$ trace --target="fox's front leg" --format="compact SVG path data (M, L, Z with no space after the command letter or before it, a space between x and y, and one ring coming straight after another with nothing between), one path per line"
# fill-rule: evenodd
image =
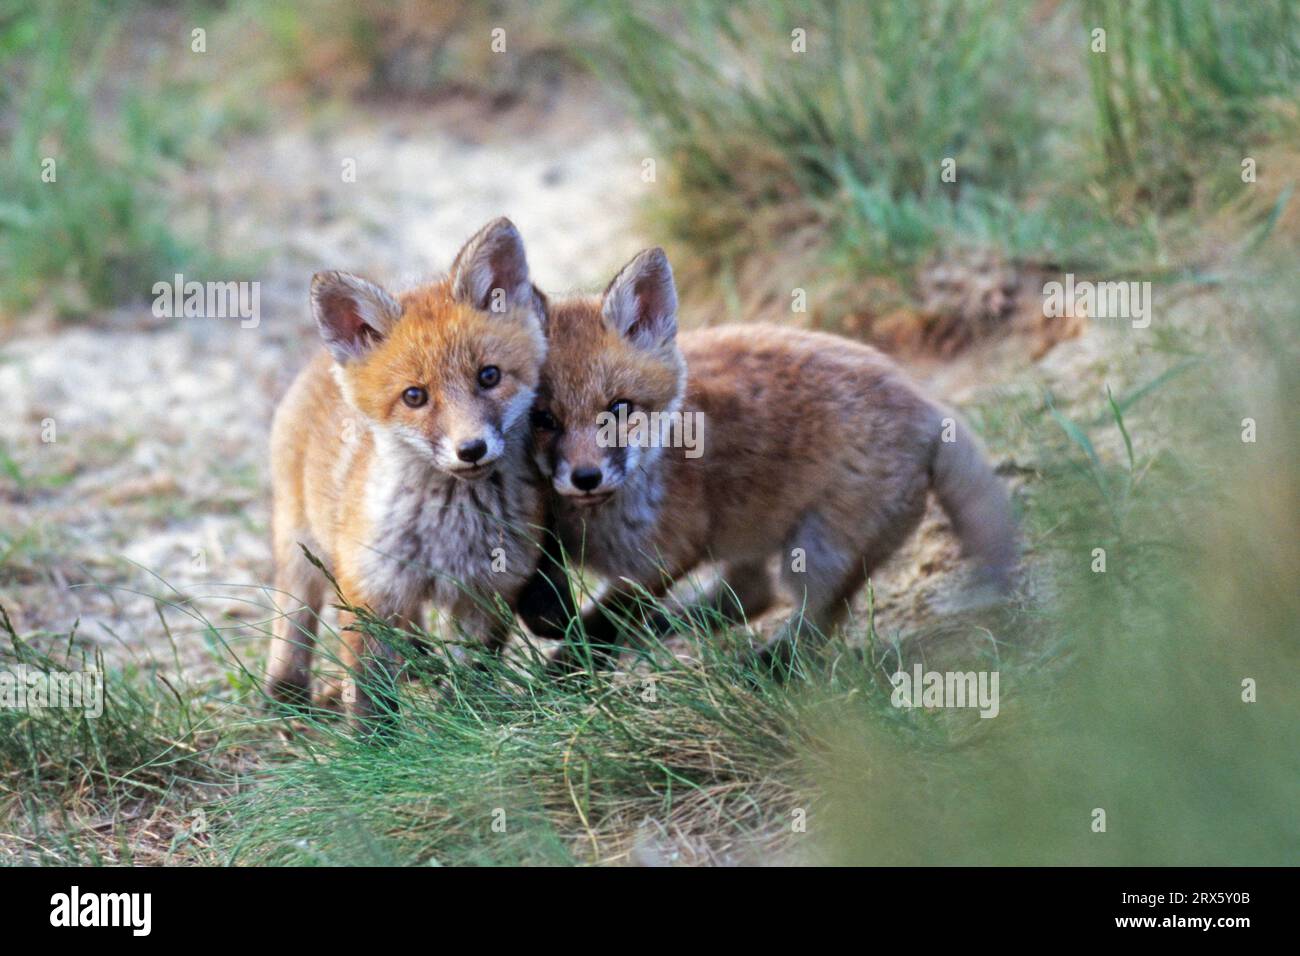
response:
M324 589L321 577L296 544L286 539L277 542L276 575L276 601L288 604L273 623L273 635L269 652L265 687L268 698L278 704L305 705L311 701L311 666L320 610L324 602Z
M396 652L385 643L370 635L352 628L358 618L351 611L340 610L339 623L342 636L343 650L340 658L346 671L342 691L343 710L347 717L362 729L371 730L397 716L399 706L392 690L399 662Z
M394 607L378 601L365 601L362 590L341 576L339 583L344 606L339 612L339 628L342 640L341 661L346 671L342 691L344 713L362 729L370 730L396 716L399 707L392 689L400 661L393 648L378 638L357 628L357 617L348 607L367 606L383 621L400 626L418 613L419 601L414 601L411 606Z
M446 647L446 654L449 665L447 672L437 683L443 702L452 704L465 688L492 682L495 672L492 662L477 652L478 648L486 649L492 657L499 657L509 640L512 630L513 616L507 607L498 607L491 599L481 598L477 600L467 598L451 610L454 630L462 640L461 644Z
M327 679L313 699L313 705L319 709L345 713L348 709L344 698L355 699L355 689L347 683L346 676L343 680ZM421 630L420 617L399 617L388 622L395 628L404 631L417 641ZM349 632L341 632L343 636L344 649L339 662L346 662L349 667L355 667L356 661L362 657L362 643L356 643L354 648L348 648ZM398 668L403 679L412 679L417 671L400 667L403 661L400 655L390 651L391 662L385 665L388 669ZM351 626L357 618L340 610L340 624ZM422 650L417 642L416 651Z
M504 604L499 603L494 595L467 595L453 611L456 627L464 636L468 645L477 645L487 650L494 656L500 656L510 638L514 616L510 608L517 605L517 592L512 591L509 600ZM475 665L481 669L481 662Z
M579 612L579 605L575 602L563 562L545 550L533 575L525 582L514 603L517 614L532 634L545 639L563 640Z

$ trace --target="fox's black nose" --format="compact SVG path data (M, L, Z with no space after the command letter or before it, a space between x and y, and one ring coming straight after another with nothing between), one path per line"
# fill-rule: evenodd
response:
M480 460L487 452L487 443L482 439L477 439L459 444L457 448L457 455L460 460L469 463L474 463Z
M574 469L571 476L572 484L579 489L585 491L592 491L601 484L602 478L601 468L588 466Z

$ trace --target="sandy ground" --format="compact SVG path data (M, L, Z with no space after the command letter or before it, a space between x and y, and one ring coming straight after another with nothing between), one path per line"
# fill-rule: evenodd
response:
M644 243L635 230L637 201L653 186L641 182L639 138L625 120L595 97L572 95L558 109L487 114L478 102L449 102L435 108L375 107L327 122L302 120L230 149L215 169L183 187L215 211L228 249L253 261L262 312L257 328L241 328L238 319L154 318L147 300L77 325L22 321L0 349L0 436L13 464L0 478L0 597L20 634L65 634L75 626L82 645L115 663L145 660L207 678L227 667L222 642L245 658L262 654L270 603L260 586L270 578L266 439L273 407L292 377L318 346L307 313L307 281L318 268L342 268L369 274L398 288L445 269L464 238L494 215L510 215L524 235L537 282L551 291L598 287ZM934 507L922 530L877 582L878 625L884 634L898 633L932 616L958 584L956 547ZM961 404L1028 363L1025 344L1009 340L964 353L955 360L915 368L942 397ZM1060 381L1076 380L1068 363L1086 359L1087 341L1060 346L1043 368ZM1024 465L995 450L995 457L1012 478ZM342 170L355 160L356 182L344 182Z

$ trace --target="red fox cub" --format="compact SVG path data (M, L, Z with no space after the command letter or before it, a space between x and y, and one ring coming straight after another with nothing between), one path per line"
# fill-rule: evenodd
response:
M948 412L925 397L888 358L868 346L832 335L765 325L722 326L682 334L678 347L676 293L670 265L659 248L641 252L616 276L601 297L548 303L548 356L533 418L534 459L553 487L555 530L566 553L611 581L624 582L585 617L592 644L613 643L612 617L629 612L639 590L658 596L702 561L721 563L721 582L705 601L723 617L757 616L775 601L769 566L775 558L796 613L762 654L767 663L786 661L800 622L824 634L838 621L856 591L917 527L933 488L970 556L976 558L987 581L1005 591L1016 561L1015 531L1007 493L983 458L976 441ZM556 618L541 619L531 592L522 613L534 632L557 636ZM633 425L616 441L608 425L617 416Z
M508 627L492 606L497 594L511 607L536 566L543 499L527 454L528 420L545 353L543 301L532 285L521 237L504 217L488 224L461 249L447 278L395 297L365 279L339 272L317 273L311 285L312 308L326 351L298 376L276 412L272 429L273 539L277 590L303 605L275 622L266 689L276 701L308 700L315 627L324 596L324 577L310 564L299 545L319 555L335 576L345 601L405 625L429 599L493 648L504 642ZM368 668L391 665L390 653L367 635L344 629L344 660L351 674L343 696L352 717L365 721L378 707L351 676Z

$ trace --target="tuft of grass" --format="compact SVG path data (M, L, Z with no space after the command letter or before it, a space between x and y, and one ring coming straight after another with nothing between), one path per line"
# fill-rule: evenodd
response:
M985 233L997 234L1042 163L1048 127L1036 113L1032 91L1014 79L1023 53L1016 42L1023 18L1017 10L953 0L865 5L824 0L810 5L689 3L673 18L653 16L638 4L618 3L608 7L612 49L594 53L596 65L626 88L657 140L669 187L657 215L664 229L720 266L769 248L781 233L825 223L858 265L889 273L914 266L940 243L986 223ZM960 185L942 181L946 160L955 164Z
M87 657L75 626L66 634L18 635L4 607L0 604L0 630L9 646L0 650L0 681L5 699L0 706L0 859L28 864L87 865L180 862L199 858L207 851L208 807L215 796L235 786L252 756L242 748L259 735L247 712L219 687L189 684L153 665L109 668L101 655ZM76 682L79 696L55 700L47 696Z
M357 737L351 728L321 714L298 718L300 759L270 769L256 787L232 801L217 843L231 862L287 864L536 864L625 862L639 854L751 855L779 829L778 807L792 804L771 769L791 761L800 741L788 733L793 702L776 688L751 687L738 677L735 661L705 650L706 662L687 663L664 653L642 655L635 672L589 673L558 681L544 673L539 658L524 651L501 660L472 647L458 647L459 661L448 666L444 655L415 651L409 639L359 610L366 629L406 652L407 673L377 689L400 702L400 714L375 737ZM448 648L435 637L421 635L427 645Z

